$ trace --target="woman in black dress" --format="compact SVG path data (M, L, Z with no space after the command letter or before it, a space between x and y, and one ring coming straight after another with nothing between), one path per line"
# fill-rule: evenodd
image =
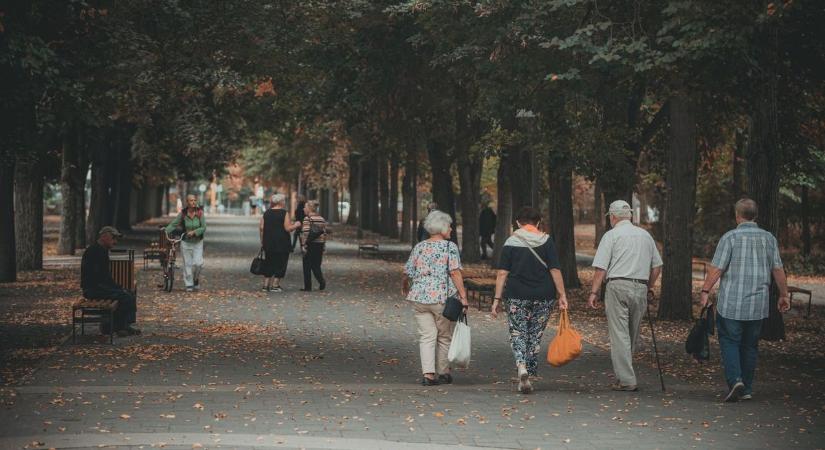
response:
M262 216L259 227L261 242L265 257L263 274L265 278L265 283L261 290L281 292L280 279L284 277L287 267L291 246L290 233L301 226L300 222L291 223L285 207L285 196L281 194L276 194L271 197L270 208Z

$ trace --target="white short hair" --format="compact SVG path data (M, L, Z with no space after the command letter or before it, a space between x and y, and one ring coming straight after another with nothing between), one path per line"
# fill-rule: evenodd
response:
M273 194L270 199L271 204L276 205L285 203L286 196L284 194L278 193L277 194Z
M448 232L449 228L452 223L452 218L447 214L438 210L432 210L426 217L424 223L424 228L430 235L434 235Z

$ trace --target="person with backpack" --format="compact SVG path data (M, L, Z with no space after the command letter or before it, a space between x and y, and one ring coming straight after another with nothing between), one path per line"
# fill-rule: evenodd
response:
M325 247L327 228L327 223L325 219L317 213L318 202L313 200L306 202L304 209L305 215L302 225L302 233L305 237L302 243L302 247L304 251L303 264L304 288L300 290L308 292L312 290L312 275L314 275L319 284L319 290L325 290L326 284L321 268L322 260Z
M526 205L516 215L516 222L519 228L505 241L499 261L494 298L492 308L492 317L496 319L502 308L502 302L505 302L509 326L511 346L515 359L519 383L519 393L528 394L533 390L529 376L537 376L538 356L541 346L541 340L557 296L560 310L568 308L565 288L555 245L552 239L538 228L541 218L539 211Z
M187 206L165 229L167 233L173 233L176 229L183 232L183 239L180 244L184 265L184 281L187 293L199 289L199 278L203 265L203 239L206 228L203 208L199 206L195 195L191 194L186 196Z

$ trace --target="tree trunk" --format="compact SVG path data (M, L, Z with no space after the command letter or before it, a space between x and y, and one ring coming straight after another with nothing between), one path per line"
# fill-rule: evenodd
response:
M15 222L14 199L14 177L15 169L14 158L10 149L3 149L4 153L0 153L0 282L16 282L16 275Z
M465 143L466 147L457 149L459 154L458 163L459 180L461 191L460 199L462 222L462 254L461 258L463 262L474 263L481 260L479 220L481 197L481 176L483 168L483 154L470 155L469 144Z
M663 319L686 320L692 318L692 234L695 210L697 150L696 123L693 108L688 97L684 95L677 95L670 99L670 143L666 158L667 182L665 216L665 222L662 289L658 318Z
M549 202L550 222L550 232L557 250L561 270L566 288L577 288L581 286L577 271L575 240L575 225L573 211L572 166L565 163L550 167L550 198Z
M380 203L380 233L386 236L390 236L390 215L393 208L390 206L390 192L389 177L388 162L386 156L380 156L377 158L378 176Z
M510 180L508 175L510 171L510 157L509 153L505 151L501 155L497 172L497 218L494 240L494 247L491 264L494 268L498 266L501 253L504 243L512 233L513 199Z
M415 154L415 148L413 144L409 144L407 150L405 161L403 178L402 183L402 201L403 205L402 212L402 222L400 242L413 242L412 236L415 232L415 226L412 219L415 206L414 197L414 192L416 184L415 175L416 177L415 168L416 163Z
M349 175L348 184L350 204L349 214L347 218L347 225L356 226L360 225L359 224L360 193L359 188L359 167L360 155L356 155L352 154L349 159Z
M779 187L781 163L779 149L776 76L769 76L762 88L758 90L752 120L752 132L748 140L747 171L748 190L751 197L758 205L759 214L757 220L760 226L778 238L779 220ZM766 340L780 340L785 338L785 329L782 315L778 310L778 293L774 282L772 280L769 311L769 316L763 324L761 337Z
M808 257L811 255L811 246L810 213L809 214L808 203L809 189L807 186L803 186L801 192L801 206L800 210L801 220L801 229L802 251L803 256Z
M608 226L605 218L606 210L602 187L602 184L597 177L594 184L594 221L595 231L594 248L598 248L601 239L607 230Z
M79 194L80 189L78 188L79 156L80 149L78 143L77 130L75 124L69 123L64 130L61 167L61 194L62 198L60 231L57 249L58 255L73 255L77 246L76 242L78 221L77 201L75 197Z
M113 220L116 227L120 232L131 230L130 213L130 200L132 188L132 180L131 143L130 135L124 133L128 130L123 130L124 134L119 143L120 149L117 164L117 177L114 181L114 190L116 194L114 197L115 203L113 215Z
M35 155L33 158L21 159L17 161L14 179L15 237L17 270L41 270L43 266L43 201L44 179L41 167L43 163ZM37 150L33 150L34 154L38 154Z
M390 175L389 198L389 211L387 216L388 220L389 231L388 236L392 238L398 238L399 236L397 210L399 191L399 166L397 158L393 157L390 162Z
M87 247L86 232L86 225L88 215L86 201L86 190L87 180L90 170L90 159L88 156L88 149L84 145L79 147L78 162L78 169L73 173L78 177L73 183L72 188L76 190L73 197L75 202L74 212L78 215L76 217L75 238L75 248L85 249Z
M370 210L369 219L369 229L377 233L381 233L381 212L379 207L380 197L380 187L379 183L380 175L380 163L379 158L373 157L370 161L370 170L368 174L369 179L368 188Z
M432 170L432 192L434 202L438 205L438 209L443 212L449 214L453 221L451 240L457 244L457 231L458 225L456 221L455 195L453 187L453 179L451 171L453 163L453 158L449 153L443 143L432 139L427 146L427 150Z
M428 144L427 151L432 171L432 192L433 200L437 205L439 210L448 213L452 218L455 214L455 196L453 188L451 172L452 160L448 154L447 150L443 144L432 139Z
M513 219L518 210L524 206L530 206L537 207L537 205L532 205L532 190L531 183L532 163L532 157L531 152L521 149L511 151L510 163L506 166L509 168L508 177L512 186L511 188L512 196L512 211L511 218Z
M115 162L109 155L111 151L109 133L104 131L93 145L92 158L92 195L89 201L89 218L86 224L86 242L94 242L97 238L97 233L102 227L112 224L112 213L111 184L112 180L111 173L116 170Z

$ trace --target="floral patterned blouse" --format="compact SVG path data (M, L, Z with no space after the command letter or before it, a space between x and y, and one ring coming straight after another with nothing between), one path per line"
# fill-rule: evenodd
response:
M406 264L404 271L411 281L410 289L407 300L424 304L431 304L444 303L448 297L457 295L457 289L450 278L449 271L461 269L459 250L456 244L450 241L444 240L433 241L426 240L419 243L414 247Z

